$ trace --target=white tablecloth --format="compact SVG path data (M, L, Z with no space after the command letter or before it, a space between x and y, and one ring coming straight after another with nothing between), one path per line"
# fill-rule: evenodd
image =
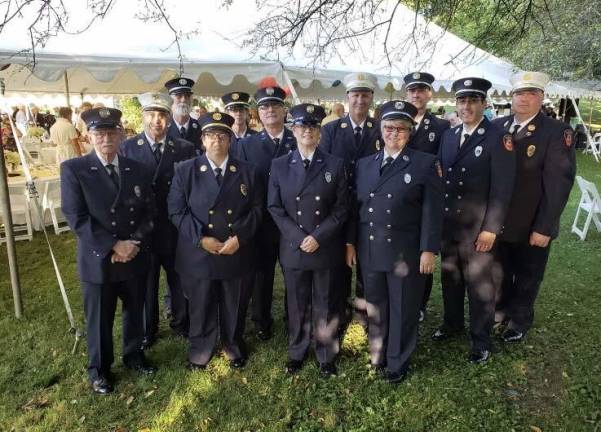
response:
M22 175L18 177L9 177L8 181L9 185L9 193L11 197L11 203L15 202L18 206L21 202L21 196L25 195L26 181ZM59 175L53 175L34 179L35 186L38 193L40 205L41 205L46 183L59 180ZM35 230L41 231L42 227L33 202L30 202L30 213L32 220L32 225ZM13 211L13 224L25 224L26 222L23 214L16 214ZM47 212L44 219L44 224L47 226L52 224L51 218L49 212Z

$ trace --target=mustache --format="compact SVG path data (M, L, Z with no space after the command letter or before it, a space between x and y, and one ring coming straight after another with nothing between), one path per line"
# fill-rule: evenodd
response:
M183 116L185 115L189 115L191 110L190 104L184 103L178 103L173 107L173 111L178 115Z

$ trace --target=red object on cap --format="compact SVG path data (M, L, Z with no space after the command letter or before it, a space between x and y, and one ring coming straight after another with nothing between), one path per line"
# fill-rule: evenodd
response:
M263 78L259 81L258 88L260 89L270 87L277 87L278 85L277 80L272 76L268 76Z

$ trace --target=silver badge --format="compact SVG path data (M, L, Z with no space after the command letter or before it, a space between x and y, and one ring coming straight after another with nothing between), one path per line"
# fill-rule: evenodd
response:
M137 145L142 146L144 144L144 140L141 138L137 140Z
M399 110L402 110L404 107L404 103L401 101L399 101L395 103L395 108Z
M408 173L407 172L404 176L404 180L406 184L409 184L411 181L411 175Z
M435 140L436 136L434 132L431 132L429 135L429 141L432 142Z
M186 79L182 78L179 79L179 84L182 85L186 85L187 83Z
M140 198L141 196L141 190L140 186L136 185L134 187L134 193L136 196L136 197Z
M328 183L330 183L332 179L332 176L330 172L328 171L326 171L324 175L325 181Z
M274 93L274 89L271 87L267 87L265 91L267 95L272 96Z
M472 80L465 80L464 82L464 86L469 87L472 85Z
M407 155L403 155L403 160L405 161L409 161L409 156Z
M420 79L421 76L420 73L416 73L418 72L414 73L413 73L412 77L415 79Z
M313 113L314 111L314 106L312 105L307 105L306 110L307 113Z
M427 125L430 123L430 119L426 118L424 120L423 118L423 123Z
M107 109L103 108L98 111L99 116L104 119L109 117L110 115L110 111Z
M202 172L206 172L208 168L207 167L207 166L203 164L200 168L201 173Z
M485 133L485 129L483 128L479 128L477 131L477 132L479 135L483 135Z
M96 171L99 169L97 167L93 166L91 166L90 169L94 171Z
M196 123L192 123L192 127L195 129L197 129L198 125Z
M475 149L474 153L476 157L478 157L482 154L482 150L483 150L482 146L477 146Z
M429 128L428 124L427 126L426 124L424 127L424 130L428 130Z

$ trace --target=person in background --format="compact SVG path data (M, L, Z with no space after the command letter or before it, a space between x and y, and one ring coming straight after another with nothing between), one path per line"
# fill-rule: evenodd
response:
M450 123L450 127L453 128L461 124L461 120L458 115L457 111L453 111L446 114L445 115L445 119Z
M60 162L76 157L81 156L82 152L79 141L79 134L71 122L72 110L68 107L61 107L59 110L59 116L56 122L50 129L50 140L57 146L58 158Z
M193 94L192 88L195 82L187 78L180 77L169 80L164 84L173 102L171 111L172 113L172 118L170 122L168 135L172 138L181 138L193 143L198 154L202 153L201 142L200 137L201 133L198 121L190 116L192 96Z
M321 124L324 125L335 120L337 120L343 117L345 113L345 109L343 104L339 103L335 103L332 107L330 114L326 117L324 119Z
M235 141L237 144L241 139L251 135L257 134L257 132L249 127L249 104L250 96L248 93L240 92L234 92L223 95L221 99L224 105L225 112L232 116L235 120L235 121L232 127L233 134L232 141L233 146Z

